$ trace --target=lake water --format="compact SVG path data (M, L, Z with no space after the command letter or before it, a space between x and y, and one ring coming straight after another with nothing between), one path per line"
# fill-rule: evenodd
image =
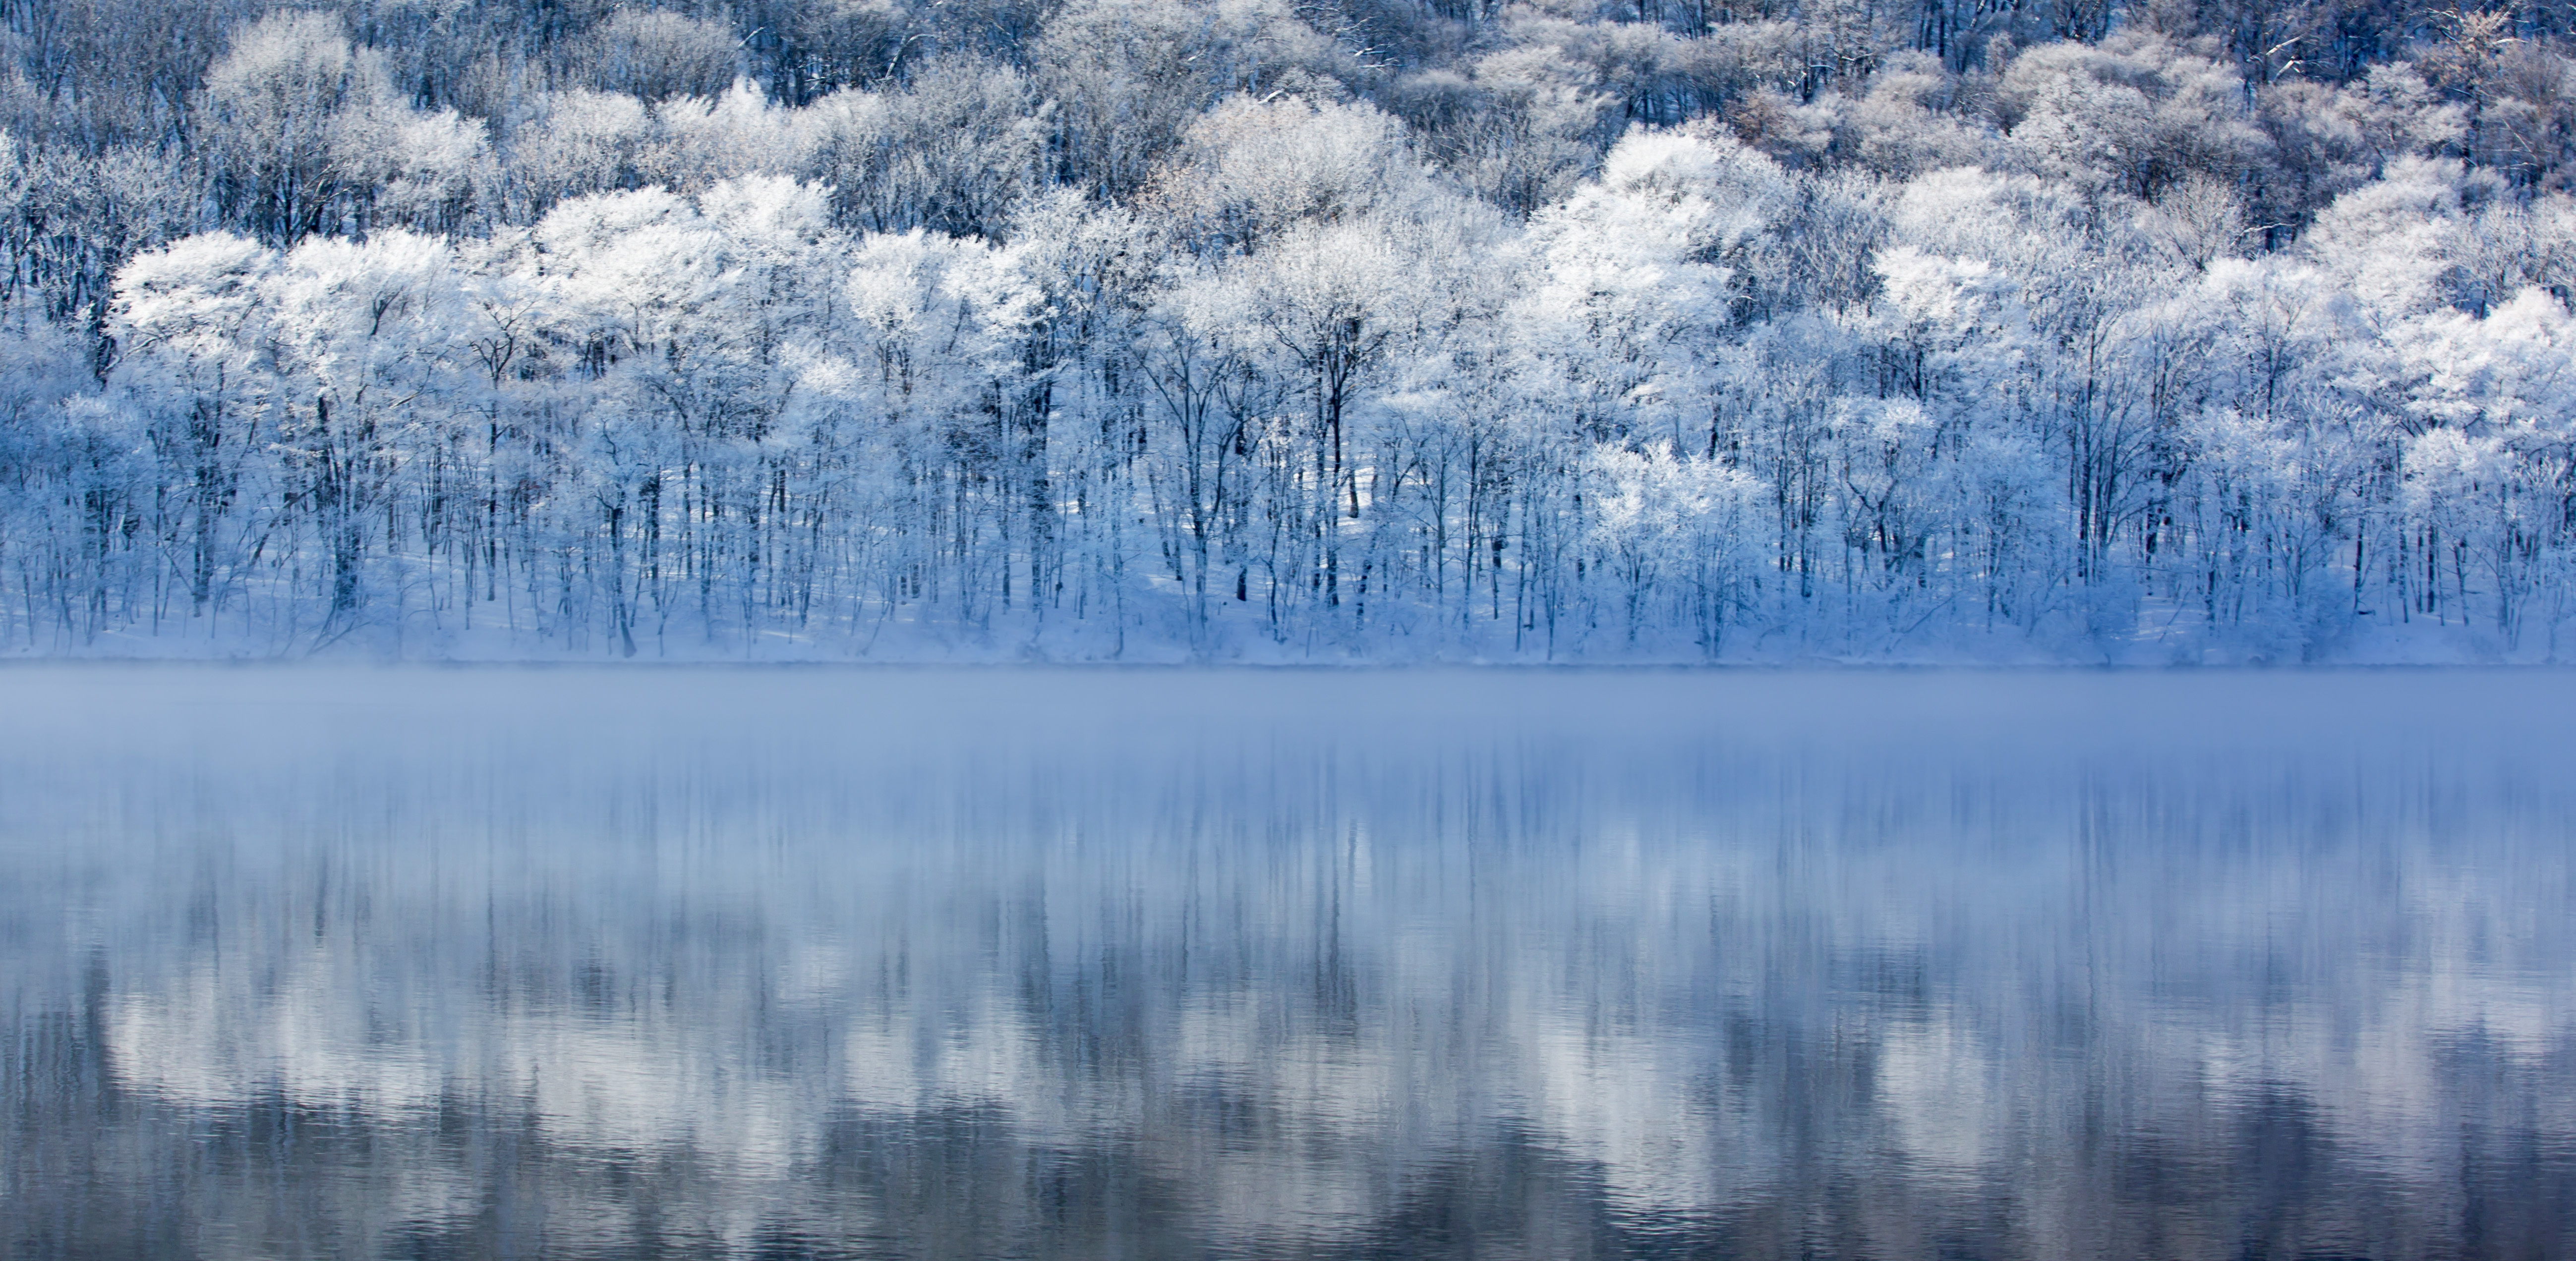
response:
M1266 1257L2365 1258L2576 1257L2576 676L2554 673L1858 673L599 670L354 671L108 667L0 672L0 1257Z

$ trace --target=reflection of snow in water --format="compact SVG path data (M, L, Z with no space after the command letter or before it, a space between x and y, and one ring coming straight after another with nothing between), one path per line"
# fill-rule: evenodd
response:
M2568 858L2550 830L2562 806L2527 792L2444 799L2287 753L2202 780L2170 751L2080 777L2068 755L1998 757L1971 744L1910 762L1740 744L1716 760L1660 735L1319 737L1292 726L1252 749L1206 741L1151 756L933 745L875 757L758 742L652 778L623 756L424 760L416 747L315 780L256 761L232 777L155 777L148 762L71 778L6 836L16 889L72 901L65 921L108 965L101 1028L115 1082L183 1109L240 1110L272 1101L425 1134L455 1112L519 1118L554 1161L660 1162L665 1216L741 1249L847 1156L845 1127L970 1123L1014 1146L1013 1178L1058 1154L1101 1150L1170 1186L1202 1239L1345 1240L1379 1228L1439 1165L1512 1135L1586 1175L1612 1220L1709 1219L1803 1196L1817 1177L1863 1177L1943 1201L2008 1187L2033 1246L2078 1247L2112 1176L2054 1164L2108 1130L2215 1153L2265 1099L2297 1098L2328 1149L2420 1187L2460 1184L2468 1119L2569 1143ZM389 1222L458 1223L483 1210L484 1175L430 1147L385 1170L375 1213ZM633 1212L588 1183L557 1189L547 1228L626 1238ZM75 1009L80 965L69 955L19 968L9 1010ZM35 858L46 828L81 845Z

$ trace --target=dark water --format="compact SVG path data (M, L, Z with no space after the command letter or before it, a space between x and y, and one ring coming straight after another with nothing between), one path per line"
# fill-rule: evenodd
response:
M395 674L17 669L0 684L0 1256L273 1258L454 1256L2275 1258L2576 1257L2576 676L2549 674L1854 675L496 671Z

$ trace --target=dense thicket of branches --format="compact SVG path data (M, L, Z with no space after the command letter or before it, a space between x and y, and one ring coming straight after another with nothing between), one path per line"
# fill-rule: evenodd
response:
M0 645L12 650L535 652L1009 652L1231 656L2352 656L2403 650L2552 657L2576 600L2576 66L2557 51L2570 9L2437 10L2404 0L1956 0L1492 5L1481 0L765 0L652 8L566 0L401 0L303 8L148 0L8 0L0 112Z

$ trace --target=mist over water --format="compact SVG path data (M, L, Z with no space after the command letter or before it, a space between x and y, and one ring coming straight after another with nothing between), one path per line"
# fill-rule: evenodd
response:
M0 672L0 1218L0 1256L1772 1257L2531 1257L2576 1255L2576 675L2530 672L2136 674L886 670L301 671L115 668Z

